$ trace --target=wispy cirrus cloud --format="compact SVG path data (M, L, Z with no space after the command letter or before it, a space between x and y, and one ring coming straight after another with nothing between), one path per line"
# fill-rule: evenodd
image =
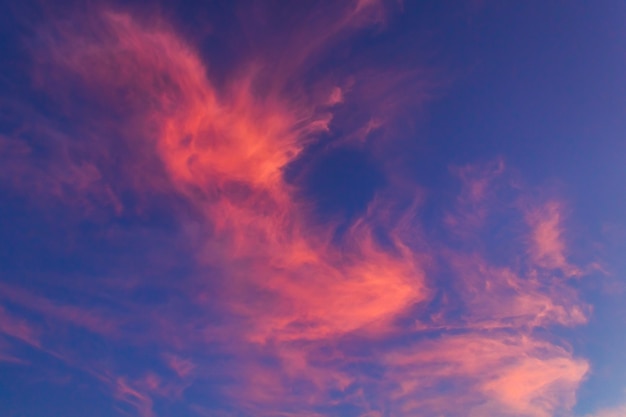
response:
M331 76L317 67L337 44L371 26L380 27L389 12L381 1L346 2L296 14L282 27L278 41L266 27L255 41L263 46L237 64L226 81L217 82L210 62L165 19L151 18L106 6L91 12L74 11L64 20L52 19L30 43L36 65L33 76L73 126L52 125L43 115L38 131L51 149L35 157L33 138L16 130L3 135L3 185L44 205L52 198L89 222L91 212L76 202L83 198L104 211L103 229L127 227L127 235L109 231L101 239L113 247L129 234L157 255L137 254L138 269L128 278L112 267L95 280L87 275L58 283L64 297L11 282L0 286L1 301L29 314L2 317L0 330L47 352L101 381L119 403L141 417L158 416L160 402L188 402L196 412L256 415L335 415L343 407L360 416L471 415L549 416L574 406L576 390L590 367L560 340L548 340L537 329L585 324L590 310L554 269L573 276L576 264L568 259L561 218L562 202L541 202L524 213L494 190L503 187L520 199L526 190L499 180L508 170L503 160L451 169L462 185L459 196L435 218L450 235L429 234L420 215L429 204L427 192L409 180L387 182L354 218L321 222L315 215L315 199L285 174L292 165L316 163L307 151L325 143L375 153L386 137L365 139L372 130L393 126L402 106L425 106L429 94L405 97L406 93L438 88L426 70L402 71L371 69L343 67ZM494 214L518 226L511 229L514 254L493 254L493 242L481 242ZM155 206L174 224L158 247L131 224L143 222ZM80 331L113 346L101 362L72 347L72 338ZM164 277L150 265L152 260L174 266ZM381 163L385 177L401 177L393 164ZM276 10L259 8L271 22ZM36 110L27 111L24 122L27 126ZM37 322L41 339L29 329ZM356 112L341 112L352 105Z
M586 417L620 417L626 414L626 407L622 406L618 406L611 408L607 408L597 411L596 413L590 414Z
M400 350L391 354L388 358L396 384L392 394L397 403L398 414L424 413L428 415L447 414L459 415L459 408L463 408L468 415L498 414L502 415L551 416L557 409L573 407L575 390L588 369L587 363L583 360L573 358L568 350L525 336L514 336L497 334L450 335L422 342L410 350ZM455 395L454 404L449 401L449 395Z
M563 207L558 201L549 201L542 206L534 208L527 214L527 220L533 229L532 238L532 245L530 249L531 255L538 266L544 268L561 270L565 275L570 276L580 275L582 271L567 262L566 247L563 234Z

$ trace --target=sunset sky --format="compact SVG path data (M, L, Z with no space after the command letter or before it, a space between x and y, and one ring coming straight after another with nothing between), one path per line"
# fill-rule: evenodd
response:
M626 3L622 0L432 0L364 0L22 1L0 0L0 417L626 417Z

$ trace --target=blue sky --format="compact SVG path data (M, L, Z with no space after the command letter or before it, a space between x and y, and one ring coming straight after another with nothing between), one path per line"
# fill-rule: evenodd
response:
M174 2L0 2L0 253L0 414L11 417L94 416L112 417L225 416L406 417L410 416L615 417L626 415L624 267L626 233L624 173L626 5L619 1L524 2L343 0L336 2L206 1Z

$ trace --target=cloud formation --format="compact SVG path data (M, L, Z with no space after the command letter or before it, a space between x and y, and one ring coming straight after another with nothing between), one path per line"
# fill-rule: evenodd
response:
M148 18L119 8L101 7L92 13L73 11L66 20L52 19L31 40L36 85L71 123L61 124L18 101L10 104L22 116L24 127L1 135L2 187L29 198L37 211L53 203L100 228L96 238L122 253L96 277L83 272L54 282L44 275L30 285L10 280L0 285L0 358L12 358L18 342L28 344L97 379L120 405L118 412L147 417L166 414L162 404L187 404L197 415L320 416L341 414L364 416L550 416L573 408L576 390L590 368L587 361L575 355L564 340L547 336L539 330L585 324L590 311L566 280L583 272L567 256L562 201L545 201L519 210L528 190L508 182L505 160L450 168L460 185L460 194L435 217L441 229L435 234L423 218L435 192L405 179L395 164L379 163L388 181L354 218L318 221L314 200L299 180L286 175L293 166L311 166L335 145L374 154L389 138L369 133L392 127L403 114L399 107L421 108L429 94L406 97L405 93L437 88L424 69L409 72L341 67L333 77L320 70L335 46L371 27L381 28L391 11L382 1L344 2L295 17L281 32L278 47L266 42L218 82L210 61L165 18ZM487 239L493 217L515 226L504 238L514 243L515 251L501 255ZM172 224L163 240L143 231L152 213L162 213ZM92 357L74 343L76 338L111 344L105 361ZM80 243L94 242L79 235L80 223L68 222ZM140 266L124 270L128 258Z

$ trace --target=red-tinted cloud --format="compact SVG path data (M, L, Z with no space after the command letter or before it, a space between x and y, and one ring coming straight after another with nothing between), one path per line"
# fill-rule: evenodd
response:
M155 398L177 401L196 380L226 381L213 393L238 410L253 415L326 415L322 410L349 404L360 409L363 416L462 415L548 416L574 406L576 390L590 367L557 340L545 340L536 329L584 324L590 311L554 270L573 276L579 271L567 257L560 214L562 203L544 202L524 213L501 201L496 186L524 195L523 186L497 183L506 169L503 161L452 169L463 185L459 197L438 217L453 241L426 232L419 211L429 202L419 186L408 179L390 182L340 234L336 223L320 224L299 185L286 179L285 171L291 163L306 163L306 148L339 126L348 130L343 139L365 138L372 130L393 122L400 103L411 103L396 86L429 84L422 71L395 73L389 68L377 79L365 71L343 79L321 76L313 83L306 70L333 45L363 27L385 21L384 4L370 0L340 4L286 32L278 53L261 50L232 70L232 77L218 86L209 63L164 20L149 19L103 8L92 14L72 16L72 25L55 22L39 30L36 76L50 96L80 115L79 101L89 107L79 125L91 130L87 144L60 134L46 170L34 166L26 140L18 135L0 142L18 158L2 172L2 178L19 178L9 185L37 199L51 187L24 189L25 184L50 184L68 191L51 193L60 203L76 207L69 195L90 196L90 204L112 206L111 217L126 215L120 191L175 201L169 208L179 227L171 242L184 242L193 264L189 276L163 281L144 276L122 283L114 278L93 282L93 292L115 290L120 313L105 319L105 309L52 300L14 285L0 285L2 299L43 319L42 331L55 347L54 354L68 359L71 343L52 333L50 322L84 330L116 343L153 352L163 368L130 372L110 363L66 360L68 364L86 369L107 385L117 400L133 407L141 417L155 416ZM514 229L518 255L495 260L489 245L478 242L493 212L527 228ZM0 323L2 333L40 347L28 321L6 315ZM153 307L132 302L137 288L158 289L176 296ZM340 119L338 107L372 102L372 118ZM228 365L220 368L212 355L229 357ZM384 164L390 179L400 176L392 164ZM354 79L367 79L367 86L354 87ZM401 209L395 200L414 202ZM66 289L81 295L81 287ZM206 405L192 407L202 413Z
M588 365L584 360L576 359L566 350L548 343L535 340L528 336L511 336L505 333L490 334L452 335L422 342L410 350L400 350L390 354L388 358L394 378L393 398L397 404L397 415L411 415L415 413L460 415L551 416L558 409L573 407L575 401L574 392L588 369ZM445 394L437 392L439 387ZM450 396L454 396L454 402L450 401Z
M563 234L563 207L556 201L549 201L542 206L532 209L527 215L527 220L532 228L531 244L530 253L536 264L542 268L561 270L565 275L570 276L580 275L581 271L567 261L566 247Z

